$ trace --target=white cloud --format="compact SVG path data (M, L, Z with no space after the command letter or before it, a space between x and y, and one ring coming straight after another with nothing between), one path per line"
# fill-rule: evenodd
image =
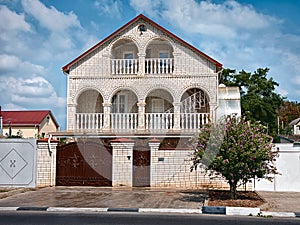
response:
M197 2L194 0L155 0L154 2L150 0L131 0L130 2L132 7L136 9L136 11L145 12L155 18L161 17L164 20L166 20L174 26L178 26L182 30L187 33L202 34L209 36L227 38L233 38L241 35L240 30L261 30L271 26L275 23L280 23L280 21L270 16L264 15L257 12L255 10L251 5L242 5L236 1L230 0L226 1L221 4L214 3L210 1L203 1Z
M94 6L99 10L99 15L107 15L111 17L116 17L120 18L121 16L122 5L121 1L117 0L97 0L94 2Z
M1 20L0 27L0 32L4 32L8 30L11 30L16 31L16 30L20 31L24 31L28 32L31 31L31 26L25 20L24 14L17 14L17 13L10 10L5 6L4 5L0 5L0 22Z
M51 6L48 8L43 4L40 2L36 0L23 0L22 3L25 12L31 15L36 19L37 19L41 26L48 29L53 32L61 32L69 28L74 27L80 28L81 27L80 23L77 18L77 17L73 12L69 12L68 14L63 13L57 10L55 7Z
M11 74L15 74L16 76L25 75L31 75L36 74L41 75L45 74L46 71L44 67L40 65L29 63L31 62L20 60L17 56L5 54L0 54L0 73L5 73L9 72Z
M0 91L6 95L0 95L0 100L5 107L22 108L32 108L32 107L41 109L46 108L53 107L65 107L66 103L66 99L58 96L52 85L43 77L35 77L27 79L11 77L0 77Z

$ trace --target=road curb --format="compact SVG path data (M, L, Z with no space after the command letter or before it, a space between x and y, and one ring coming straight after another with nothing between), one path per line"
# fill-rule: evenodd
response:
M81 213L88 212L121 212L144 213L171 213L194 214L215 214L233 216L252 216L269 217L267 216L276 217L296 217L300 218L300 212L276 212L262 211L258 208L238 207L214 206L203 206L202 209L186 209L164 208L89 208L85 207L81 208L73 207L46 207L24 206L19 207L0 207L0 211L36 211L59 212L83 212Z

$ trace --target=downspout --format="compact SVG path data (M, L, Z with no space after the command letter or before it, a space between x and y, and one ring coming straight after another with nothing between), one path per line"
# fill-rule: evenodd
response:
M49 156L51 157L50 168L50 185L52 188L53 184L53 163L54 165L53 158L53 154L52 154L53 152L51 146L52 133L51 135L50 133L48 140L48 148Z
M218 116L219 100L219 85L221 84L219 84L222 74L222 73L224 69L222 67L221 70L217 72L217 84L215 85L217 85L216 89L217 87L216 96L216 105L214 109L215 117L215 121L213 122L217 123L218 121Z

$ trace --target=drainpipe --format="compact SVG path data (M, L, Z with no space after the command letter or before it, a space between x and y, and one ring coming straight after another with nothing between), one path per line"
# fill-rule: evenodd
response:
M0 107L0 135L3 135L3 121L2 117L1 106Z
M52 188L53 184L53 163L54 165L53 160L53 155L55 154L52 154L53 152L51 148L51 144L52 134L50 134L48 140L48 151L51 158L50 167L50 185Z

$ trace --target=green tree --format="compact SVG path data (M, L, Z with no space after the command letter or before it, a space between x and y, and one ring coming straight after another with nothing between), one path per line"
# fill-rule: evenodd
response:
M228 86L236 86L240 87L241 99L241 107L242 115L247 116L248 119L254 121L260 121L267 129L268 133L276 139L277 137L278 124L277 121L278 113L278 109L282 106L284 102L284 98L279 94L275 92L275 88L280 85L272 79L274 78L267 78L267 74L270 68L260 68L252 73L248 73L243 70L238 73L234 70L230 69L224 69L220 82Z
M272 137L263 132L263 126L258 122L254 122L252 123L244 117L229 116L224 119L223 123L215 124L210 124L200 129L200 133L193 139L194 152L192 160L193 162L192 170L197 168L199 166L204 166L209 174L210 175L216 172L221 174L227 181L230 187L231 198L236 199L236 191L239 184L244 184L253 178L266 178L272 181L272 175L277 173L276 169L273 163L278 152L272 150Z

